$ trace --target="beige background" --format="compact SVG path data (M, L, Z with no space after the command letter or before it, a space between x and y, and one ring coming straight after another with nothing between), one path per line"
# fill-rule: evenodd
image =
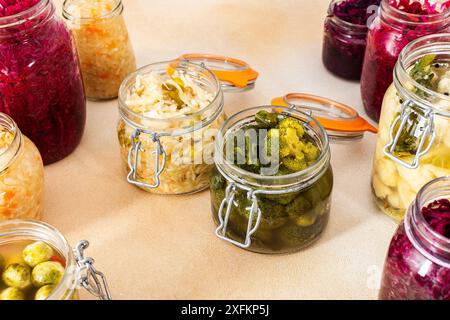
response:
M393 221L379 213L372 201L370 186L370 176L375 137L371 134L358 144L331 146L336 180L331 221L323 237L312 247L297 254L281 256L266 256L245 252L215 238L208 192L190 196L168 197L147 194L127 184L121 167L116 132L118 113L116 100L103 103L89 103L87 128L81 145L73 155L61 162L46 168L46 201L45 220L59 228L73 245L79 239L88 239L92 244L88 252L96 261L96 266L107 274L114 298L119 299L376 299L381 269L390 239L396 227ZM245 59L261 74L256 89L245 94L226 94L226 109L229 114L247 107L266 104L274 97L293 91L309 92L336 99L362 110L358 83L350 83L337 79L325 71L321 62L322 29L329 0L125 0L127 22L140 67L149 63L174 58L186 52L218 53ZM82 298L91 298L83 293Z

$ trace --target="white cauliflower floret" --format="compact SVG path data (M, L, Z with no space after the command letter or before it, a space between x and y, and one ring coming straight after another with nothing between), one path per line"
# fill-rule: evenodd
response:
M379 178L384 185L391 187L395 187L397 184L398 176L398 172L396 166L392 160L384 158L382 158L378 160L376 165L377 167L376 171Z
M450 78L442 78L439 82L437 87L437 91L440 93L449 95L450 93Z

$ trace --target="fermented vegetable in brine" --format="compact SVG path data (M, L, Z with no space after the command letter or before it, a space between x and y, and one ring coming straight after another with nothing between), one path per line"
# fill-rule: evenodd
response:
M65 273L64 258L53 248L47 243L40 241L35 242L25 241L16 241L0 246L0 249L2 253L4 269L0 268L1 279L0 284L0 300L46 300L58 285Z
M42 160L38 151L32 142L26 137L22 135L18 131L14 134L5 123L5 114L0 115L0 121L4 125L0 125L0 220L11 219L39 219L42 211L44 180L44 170Z
M13 12L20 15L10 16L0 19L0 110L13 118L25 135L31 139L40 151L45 164L49 164L58 161L72 153L80 142L84 131L86 116L86 108L84 91L78 59L71 35L63 22L55 14L55 7L51 1L1 1L4 12L9 13Z
M224 114L219 115L213 122L204 127L203 123L205 116L201 114L214 100L216 93L207 91L191 74L176 71L170 74L159 74L155 72L137 76L133 85L125 98L125 104L128 109L138 115L142 116L142 123L150 123L148 130L156 133L163 132L177 132L182 128L200 126L202 127L196 130L192 129L189 133L173 136L161 136L161 143L167 155L167 162L161 177L161 185L155 189L143 188L151 192L167 194L181 194L199 191L208 187L210 175L213 165L212 156L214 149L214 141L217 130L224 121ZM157 147L149 134L141 134L139 138L143 152L140 152L137 170L138 181L152 184L155 180L155 156L153 152ZM125 163L127 172L129 172L128 159L129 151L132 146L132 135L135 130L121 119L118 128L118 134L123 162ZM210 162L205 160L207 155L211 157Z
M450 5L450 1L422 0L382 0L382 10L371 26L369 31L361 81L361 90L364 106L367 113L372 119L379 121L381 110L384 95L393 81L393 70L399 56L403 48L412 41L426 35L443 32L450 26L450 16L448 12Z
M389 300L450 300L450 269L429 260L414 246L406 234L404 226L401 226L392 241L390 246L380 293L380 299ZM441 199L433 202L422 209L422 214L426 221L433 230L446 238L450 240L450 201L447 199ZM448 251L446 256L442 255L443 260L449 261ZM424 248L427 250L439 252L436 249Z
M376 12L376 9L381 0L336 0L331 2L325 24L324 40L322 56L325 67L334 74L343 78L351 80L359 80L361 75L365 51L369 20Z
M64 5L64 16L72 32L77 46L87 97L93 99L109 99L117 97L120 85L127 75L137 70L134 52L130 41L125 21L122 14L123 6L121 0L67 0Z
M386 157L383 150L390 140L390 129L396 117L400 115L401 106L404 102L393 86L387 92L383 106L383 115L380 121L380 130L375 157L374 172L372 184L379 206L385 210L396 219L402 219L406 208L412 203L420 189L428 182L439 177L450 175L450 136L448 132L449 120L437 114L434 118L434 129L436 133L436 138L430 151L420 158L420 166L416 169L410 169ZM409 70L411 78L423 86L435 92L446 95L450 95L450 62L437 59L435 55L426 55ZM423 111L412 104L411 108L417 112L412 113L400 135L397 145L394 151L395 156L407 162L411 162L416 155L419 145L417 134L421 129L422 123L419 118ZM429 94L416 88L414 91L417 95L425 97ZM444 105L445 101L441 101L438 107L450 110L450 104Z
M259 228L252 237L252 245L249 250L264 253L279 253L296 251L308 245L320 235L328 222L333 182L332 170L329 168L308 187L298 192L290 192L274 195L262 194L257 196L259 209L261 210L262 218ZM278 162L278 166L271 172L270 176L277 176L281 179L285 176L307 169L317 161L321 154L321 150L315 141L309 136L302 123L294 118L276 113L261 111L255 115L254 121L241 128L246 138L243 146L235 144L233 157L234 165L248 172L260 174L265 167L267 173L272 169L273 161ZM244 241L247 230L249 214L248 209L251 205L247 191L237 189L227 229L228 237L237 241ZM211 181L211 188L213 215L217 223L219 208L226 195L228 181L215 169ZM267 159L263 160L266 156L273 160L271 165L265 165ZM271 146L274 142L278 145L278 149ZM254 150L257 154L256 158L252 156ZM273 154L274 150L279 150L277 155ZM226 144L233 143L235 141L226 141ZM258 132L254 136L251 131ZM249 138L253 135L257 140Z

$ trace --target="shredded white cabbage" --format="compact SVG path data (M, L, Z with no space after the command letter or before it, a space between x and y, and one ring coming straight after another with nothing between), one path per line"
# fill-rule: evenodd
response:
M13 135L7 131L0 131L0 144L1 148L0 155L0 165L3 169L0 174L0 220L9 219L39 219L42 211L43 192L44 182L44 170L42 160L39 152L32 142L28 138L24 137L23 146L18 156L11 162L3 154L12 143Z
M188 76L175 71L172 76L159 74L154 72L143 75L138 75L134 85L129 92L125 102L128 108L135 112L151 118L162 119L167 119L195 114L210 105L214 98L214 95L202 88L197 84Z

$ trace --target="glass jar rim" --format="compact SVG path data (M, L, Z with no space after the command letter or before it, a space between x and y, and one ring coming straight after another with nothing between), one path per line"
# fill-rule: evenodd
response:
M46 18L39 22L39 24L45 23L53 14L55 9L53 4L51 0L41 0L33 6L23 11L10 16L0 17L0 30L9 28L19 26L23 24L28 21L32 21L36 18L40 16L47 7L51 6L52 10L51 11Z
M446 187L445 191L450 197L450 176L435 179L424 186L419 192L415 200L411 205L404 219L404 223L406 228L407 234L409 239L416 248L418 250L429 259L445 267L450 268L450 239L434 230L430 224L426 220L422 213L423 208L428 204L435 200L441 199L444 197L433 194L433 190L435 190L443 183ZM432 248L437 249L431 252L427 249L427 245L431 246ZM446 257L437 256L436 251L440 254L443 253ZM425 241L425 247L423 244Z
M424 225L428 232L440 240L444 242L448 243L450 249L450 238L447 237L435 231L431 226L425 219L425 218L421 212L424 206L424 200L427 196L427 192L434 187L440 183L445 182L443 183L448 183L449 191L449 197L450 195L450 176L438 178L430 182L423 187L419 192L417 196L417 201L415 201L413 205L417 213L416 217L416 221ZM430 202L429 200L425 202Z
M266 184L261 187L274 187L270 183L282 181L295 181L295 183L289 183L281 185L277 185L278 188L288 188L301 183L308 182L316 177L320 177L319 173L324 172L328 167L331 156L328 136L322 125L315 119L303 112L287 107L274 106L270 105L247 108L232 115L222 124L218 134L221 138L216 138L215 151L215 164L221 173L243 185L245 184L259 187L252 180L265 182ZM226 160L222 149L224 137L229 131L239 126L235 124L227 128L232 122L247 113L255 115L257 110L272 109L282 110L287 114L294 115L295 118L303 122L320 137L322 146L320 155L314 164L303 170L286 175L276 176L269 176L253 173L240 168L234 164ZM318 128L318 132L308 124L312 122ZM243 119L252 118L250 115Z
M336 14L334 9L335 9L336 4L347 1L348 0L333 0L330 4L328 10L328 17L330 17L336 23L340 26L349 28L354 29L357 29L352 31L359 31L362 33L367 33L369 29L369 28L366 22L366 24L354 24L356 23L349 22L341 18L337 15Z
M112 18L123 13L124 8L122 0L115 0L116 4L114 8L112 8L109 12L98 17L92 18L94 17L84 17L80 16L80 17L75 16L72 14L67 10L67 6L68 6L70 1L74 1L72 0L64 0L62 10L62 15L65 19L73 21L82 21L86 22Z
M189 121L213 109L223 102L223 94L220 82L215 74L210 70L200 65L185 61L171 60L153 63L140 68L138 70L127 76L120 86L118 99L119 103L119 110L122 118L127 119L131 116L142 120L151 122L168 123L176 121ZM145 74L150 72L157 67L169 66L175 63L192 68L196 69L198 73L205 72L214 80L215 92L214 99L210 102L208 106L190 115L171 117L162 119L149 117L139 113L135 112L128 108L125 100L129 85L138 75ZM127 112L130 116L125 115Z
M7 220L0 222L0 227L11 228L13 231L0 232L0 238L11 236L19 232L25 232L32 236L32 228L36 230L40 229L44 232L47 232L61 242L61 245L55 248L60 251L66 258L65 272L62 279L47 299L48 300L59 299L57 298L63 297L70 299L73 294L66 295L67 288L71 281L73 281L73 275L67 272L70 267L75 265L75 259L70 245L67 240L58 229L47 223L35 220ZM75 289L68 288L73 291L75 291ZM47 242L43 238L42 241ZM23 230L20 229L22 225Z
M391 18L404 23L414 25L421 25L430 23L431 24L436 23L445 19L450 17L450 10L448 9L441 12L434 13L428 14L421 14L409 13L397 8L389 2L391 0L381 0L381 10ZM417 22L411 21L410 17L415 18L428 17L433 21L425 22ZM393 16L390 11L399 16L400 17ZM441 20L437 19L442 18Z
M439 33L422 37L415 40L408 44L401 52L394 70L394 82L397 88L404 93L404 91L408 91L407 95L411 97L413 101L418 101L435 111L437 113L450 118L450 110L445 110L445 108L434 105L407 89L405 90L400 89L404 87L403 82L406 80L415 87L431 96L439 98L439 100L450 102L450 96L448 96L428 88L419 83L410 76L409 70L412 65L408 59L415 58L414 54L420 53L420 58L430 53L432 48L438 45L442 45L444 42L431 41L440 38L447 38L448 40L444 45L448 49L450 58L450 33ZM422 43L424 44L418 47Z
M8 115L4 113L0 112L0 128L4 128L13 134L13 139L11 143L4 152L0 153L0 159L5 157L4 166L0 166L0 173L9 168L16 159L19 154L23 140L23 137L21 132L14 120ZM9 125L9 128L5 127Z

